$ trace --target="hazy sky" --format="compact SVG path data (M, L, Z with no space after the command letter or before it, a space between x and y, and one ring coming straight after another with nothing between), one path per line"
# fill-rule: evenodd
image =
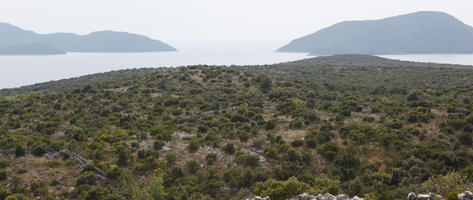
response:
M83 34L99 30L112 30L132 32L146 35L152 38L161 40L176 46L199 42L204 45L209 41L257 41L270 43L276 47L284 44L295 38L314 32L319 29L341 21L352 20L377 19L422 10L432 10L448 12L469 25L473 25L473 0L327 0L323 1L315 0L165 0L35 0L1 0L0 11L0 21L11 23L25 29L33 30L39 33L62 32L71 32Z

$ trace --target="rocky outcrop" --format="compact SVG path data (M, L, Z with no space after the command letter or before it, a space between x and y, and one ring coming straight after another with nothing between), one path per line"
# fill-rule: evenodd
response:
M288 200L311 200L316 198L316 196L310 195L306 193L302 193L304 194L301 194L293 198L292 198Z
M270 197L266 196L266 197L255 196L255 197L243 199L246 200L271 200Z
M416 193L412 192L408 194L407 199L410 200L416 200L417 198L417 197Z
M337 196L330 194L323 194L325 195L320 194L316 196L305 193L301 193L303 194L300 194L295 197L286 200L363 200L363 199L356 196L350 199L347 195L343 194L335 195ZM270 197L266 197L254 196L256 197L244 199L247 200L270 200Z
M470 191L465 191L465 192L458 194L458 196L459 200L473 200L473 193Z
M432 193L424 194L417 194L413 192L412 192L408 194L407 199L410 200L443 200L443 197L440 195Z

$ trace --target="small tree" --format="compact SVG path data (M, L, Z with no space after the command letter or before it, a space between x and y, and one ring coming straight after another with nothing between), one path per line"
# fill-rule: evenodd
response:
M471 133L463 132L461 135L460 133L459 140L462 144L469 146L472 145L473 142L472 135Z
M192 139L189 144L188 147L188 151L191 153L193 153L197 151L200 147L199 141L196 139Z
M200 163L194 160L190 160L192 161L188 161L186 164L186 168L187 167L189 173L191 174L195 174L200 168Z
M264 126L266 130L273 130L276 126L277 124L275 120L270 120L266 122Z
M166 156L166 160L169 165L173 165L176 161L177 159L176 155L172 153L168 153Z
M235 152L235 148L233 143L228 143L224 146L223 150L227 153L230 154L234 154Z
M34 148L32 153L33 155L41 157L42 156L46 153L46 146L45 144L42 144L38 145Z
M0 170L0 181L6 180L7 178L7 171L5 170Z
M21 157L25 155L25 148L24 148L20 145L18 145L15 150L15 153L16 157Z
M269 77L263 76L261 76L256 79L259 81L259 85L260 89L263 93L265 93L269 92L272 88L272 81Z
M154 143L153 148L156 150L161 150L164 145L164 142L160 140L156 140Z
M208 165L212 165L217 159L217 155L214 153L209 153L205 156L207 157L205 158Z
M419 100L419 98L417 92L412 92L414 93L409 94L407 98L408 101L415 101Z

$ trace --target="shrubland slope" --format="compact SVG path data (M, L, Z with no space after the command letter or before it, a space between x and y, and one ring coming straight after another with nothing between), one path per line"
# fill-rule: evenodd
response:
M247 196L268 195L275 199L284 199L306 192L312 194L324 193L357 195L370 199L403 199L410 191L446 193L471 189L473 178L471 165L473 161L473 114L473 87L468 84L460 86L450 85L418 84L416 80L403 78L403 85L393 85L384 81L355 81L349 78L337 80L323 75L298 77L292 71L299 68L284 67L284 73L273 72L286 64L250 68L238 67L195 66L144 71L133 76L125 76L69 89L71 80L50 83L47 88L65 88L49 93L27 93L0 98L0 144L1 148L0 195L4 196L80 199L240 199ZM391 67L397 70L406 70L443 81L458 76L457 70L471 70L467 68L446 68L438 74L426 71L444 68L414 67ZM384 69L389 67L352 67L360 80L368 79L365 71ZM55 156L61 150L74 153L85 159L89 165L84 167L69 155ZM339 69L327 65L324 69L340 77ZM104 173L108 181L103 181L96 168Z

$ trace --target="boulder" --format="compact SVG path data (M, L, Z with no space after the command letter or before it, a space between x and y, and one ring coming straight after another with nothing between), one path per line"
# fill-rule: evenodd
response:
M429 193L429 196L431 200L443 199L444 198L440 195L432 193Z
M336 196L335 196L331 194L325 194L322 198L322 200L337 200Z
M289 200L362 200L364 199L357 196L356 196L351 199L346 195L344 194L340 194L336 196L335 196L331 194L324 194L326 195L319 194L316 196L305 193L302 193L292 198L286 199ZM264 197L256 196L252 198L247 198L243 200L270 200L270 198L268 197Z
M469 191L464 191L466 192L460 193L458 195L459 200L473 200L473 193Z
M336 200L349 200L349 198L344 194L340 194L336 196Z
M469 198L473 198L473 193L470 191L466 191L464 192L465 196L465 197Z
M438 199L442 200L444 198L440 195L432 193L426 194L418 194L416 199L415 197L415 193L411 192L408 196L408 200L438 200Z
M413 192L412 192L408 194L407 199L410 200L416 200L417 199L417 195Z
M316 200L316 196L310 195L306 193L301 193L303 194L300 194L297 196L293 198L287 199L290 200Z
M417 196L417 200L431 200L431 199L430 195L426 194L420 194Z
M256 196L251 198L247 198L244 200L271 200L269 196L264 197Z

